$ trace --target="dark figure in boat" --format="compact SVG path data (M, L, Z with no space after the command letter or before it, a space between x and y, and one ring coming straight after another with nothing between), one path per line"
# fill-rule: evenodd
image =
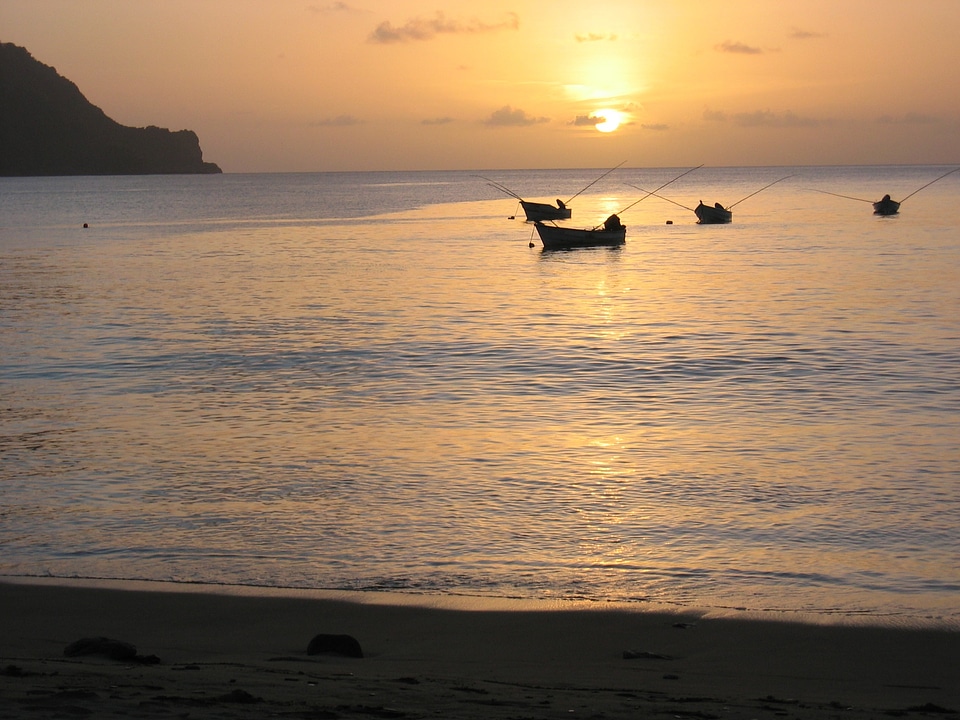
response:
M873 203L874 213L880 215L889 215L898 214L900 203L892 200L889 194L885 194L880 201Z
M557 205L560 210L564 210L566 209L566 205L565 204L562 200L558 199L556 200L557 204Z
M623 226L619 217L617 214L613 214L604 221L604 229L608 231L618 230L622 228Z

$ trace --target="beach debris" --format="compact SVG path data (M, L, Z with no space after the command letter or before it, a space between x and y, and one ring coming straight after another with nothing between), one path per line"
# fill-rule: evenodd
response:
M360 644L354 637L344 634L325 634L321 633L313 637L307 646L307 655L315 655L325 653L329 653L358 658L364 657Z
M216 699L220 702L246 704L254 704L264 702L263 698L255 696L245 690L237 688L226 694L220 696Z
M82 638L71 643L64 649L64 656L71 657L90 655L98 655L117 660L132 660L137 654L136 647L129 643L104 637L95 637L91 638Z
M403 710L382 706L356 705L338 705L335 710L381 718L400 718L407 717L407 713ZM331 717L339 717L339 715L331 715Z
M16 665L10 664L0 670L0 675L10 677L22 678L38 674L23 670L22 668Z
M907 707L906 712L936 713L947 714L954 714L958 711L952 709L936 705L936 704L927 702L925 705Z
M65 647L64 652L65 657L74 657L96 655L123 662L135 662L145 664L158 664L161 660L155 655L144 656L138 654L135 646L130 643L105 637L89 637L76 640Z
M484 695L489 694L488 690L481 688L476 688L468 686L462 685L454 686L453 685L452 689L460 692L468 693L472 693Z
M666 660L674 659L667 655L645 651L627 650L623 650L623 659L643 659Z

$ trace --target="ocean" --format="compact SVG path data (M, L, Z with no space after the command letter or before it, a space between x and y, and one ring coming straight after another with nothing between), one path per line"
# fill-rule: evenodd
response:
M638 203L638 199L690 168L621 168L594 183L606 169L42 178L0 178L0 577L162 581L227 587L356 590L429 597L514 598L754 615L807 621L960 627L960 172L906 199L898 216L875 217L868 202L888 193L900 200L950 169L946 166L700 168ZM628 228L625 246L545 253L514 199L490 185L496 182L531 200L570 200L573 226L592 227L616 211ZM699 201L735 206L730 225L698 225L690 209Z

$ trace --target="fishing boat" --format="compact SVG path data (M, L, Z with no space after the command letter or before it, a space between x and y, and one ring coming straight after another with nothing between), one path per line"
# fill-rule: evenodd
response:
M725 208L721 203L716 203L712 206L704 204L701 200L696 208L691 208L671 199L658 194L659 189L654 191L647 191L635 185L633 187L656 197L693 212L698 219L698 224L726 224L732 222L732 209L737 205L776 184L795 176L791 175L776 180L744 197Z
M501 183L489 179L482 176L477 176L487 181L490 186L516 199L523 210L527 221L532 222L550 221L570 219L573 211L568 206L570 202L586 190L623 165L627 161L623 161L615 167L605 172L579 191L565 202L559 199L556 200L556 206L549 203L526 201L517 193Z
M535 228L540 237L544 250L568 249L601 246L613 246L625 244L626 226L619 224L619 217L615 225L609 221L602 226L590 229L582 229L565 227L537 222Z
M901 203L892 200L889 194L887 194L879 201L873 203L874 214L884 216L890 216L898 213Z
M720 203L715 203L713 206L705 205L701 200L698 205L694 210L696 216L699 224L723 224L732 222L732 211L723 207Z
M521 206L525 214L526 220L534 222L560 220L571 218L572 212L561 199L557 199L557 206L546 203L534 202L523 200L518 198Z
M622 223L618 213L613 213L602 224L590 229L580 229L564 227L536 222L535 227L543 244L544 250L566 249L601 246L615 246L625 244L626 227ZM658 187L656 191L644 191L646 194L618 212L622 213L641 202L649 196L673 183L702 166L687 170ZM534 247L532 241L529 246Z
M900 201L894 201L889 194L884 195L880 200L875 202L866 199L813 188L814 191L829 195L846 199L869 203L872 205L874 214L881 216L890 216L899 214L900 207L904 202L931 185L956 172L960 171L960 167L951 169L947 172L928 182L905 197Z

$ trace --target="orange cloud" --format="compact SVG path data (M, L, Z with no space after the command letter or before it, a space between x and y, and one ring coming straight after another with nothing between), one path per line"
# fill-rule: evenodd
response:
M715 46L715 49L719 52L735 54L762 54L763 50L757 47L747 45L741 42L725 41Z
M519 28L519 19L516 13L509 13L503 22L488 24L475 19L465 22L447 19L443 12L437 12L433 18L413 18L400 27L394 27L388 20L379 24L368 38L370 42L378 44L389 44L413 41L424 41L433 39L436 35L449 34L454 35L488 33L504 30L515 30Z
M521 109L515 109L508 105L493 112L484 124L491 126L502 127L515 127L528 126L541 123L549 122L549 118L543 117L535 117L531 116Z

